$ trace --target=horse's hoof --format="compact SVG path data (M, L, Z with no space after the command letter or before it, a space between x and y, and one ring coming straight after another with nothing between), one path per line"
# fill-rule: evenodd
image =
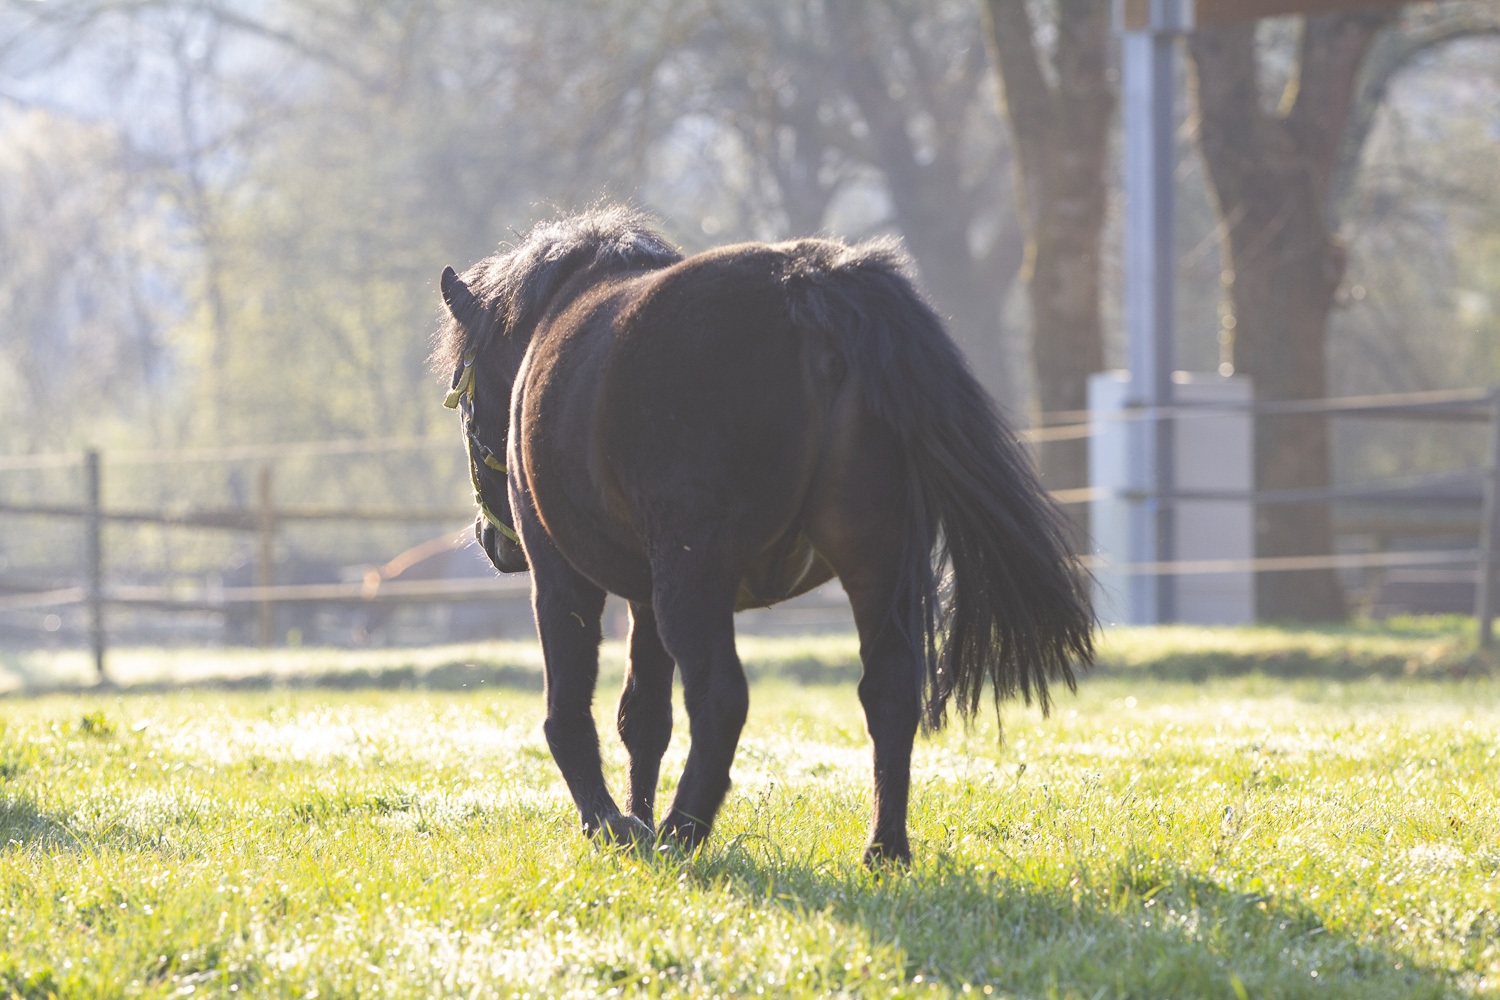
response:
M600 827L591 832L603 842L613 846L633 848L648 848L655 842L656 835L652 828L634 816L626 814L616 814L603 820Z
M687 860L690 852L684 843L675 837L665 832L658 832L653 841L650 848L650 854L653 860L669 863L679 863Z
M657 833L658 843L674 845L683 852L690 854L708 835L711 829L709 825L683 814L674 811L664 819Z
M865 848L862 860L866 867L877 872L895 869L900 870L908 869L911 864L911 852L909 846L904 842L898 844L888 845L878 842L873 842Z

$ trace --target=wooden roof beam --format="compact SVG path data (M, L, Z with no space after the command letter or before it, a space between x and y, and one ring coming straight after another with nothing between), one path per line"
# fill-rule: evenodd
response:
M1287 15L1335 13L1397 5L1388 0L1176 0L1185 9L1185 27L1213 28L1233 23ZM1123 28L1128 31L1151 29L1153 0L1123 0Z

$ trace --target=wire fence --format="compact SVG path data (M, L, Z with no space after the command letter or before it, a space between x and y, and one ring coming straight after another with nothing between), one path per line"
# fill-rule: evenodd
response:
M1061 504L1081 504L1109 498L1168 508L1185 503L1220 502L1264 506L1353 502L1366 506L1479 509L1478 544L1473 548L1409 552L1333 553L1236 559L1164 560L1114 564L1098 556L1087 561L1092 570L1109 569L1136 576L1175 576L1240 572L1291 572L1335 569L1470 566L1475 589L1474 609L1482 647L1494 646L1500 532L1500 387L1284 401L1218 402L1130 407L1114 412L1069 411L1045 415L1042 426L1021 432L1022 439L1034 444L1091 438L1122 422L1184 421L1240 413L1254 417L1309 416L1411 420L1490 425L1490 453L1486 465L1453 473L1398 477L1325 487L1270 490L1111 490L1093 487L1055 491L1052 497Z
M523 578L275 584L273 550L277 532L289 524L325 522L461 523L474 518L469 507L421 506L280 505L272 502L271 463L288 458L362 455L454 447L448 436L315 441L186 449L67 453L0 456L0 472L82 468L86 495L73 503L0 503L0 516L60 518L83 523L88 563L81 584L37 589L0 588L0 611L84 606L97 670L104 676L105 607L145 607L168 611L218 611L247 604L258 609L260 640L269 645L272 616L277 605L476 601L526 594L530 584ZM1090 487L1055 491L1060 504L1081 504L1111 496L1135 502L1163 504L1216 501L1261 505L1341 502L1480 508L1480 532L1474 548L1197 560L1175 560L1114 564L1099 556L1084 559L1087 567L1145 575L1188 576L1200 574L1434 567L1472 567L1481 643L1493 644L1500 529L1500 390L1492 388L1307 400L1138 407L1102 415L1079 411L1046 414L1041 426L1018 433L1028 444L1086 439L1121 421L1190 420L1233 413L1431 420L1491 424L1491 452L1488 465L1455 473L1399 477L1313 489L1230 491L1119 492ZM106 525L146 525L243 533L259 541L255 585L190 589L161 586L106 585L103 573ZM113 466L149 466L173 463L262 462L255 506L167 510L103 506L100 496L101 464Z
M452 449L455 439L450 435L306 441L253 445L237 445L172 449L122 449L109 452L109 464L114 465L150 465L207 462L268 461L297 457L320 457L370 454L433 449ZM0 471L68 468L83 465L86 461L84 452L61 452L45 454L0 456Z

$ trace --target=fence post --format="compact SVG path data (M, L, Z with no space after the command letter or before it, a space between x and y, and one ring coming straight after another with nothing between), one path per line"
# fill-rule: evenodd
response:
M272 467L267 463L259 469L257 497L258 501L259 557L257 563L257 585L262 588L272 587L274 578L275 532L276 528L273 501ZM262 596L259 603L258 630L259 646L270 647L274 640L274 604L268 596Z
M1494 622L1500 597L1500 544L1500 385L1491 388L1490 401L1492 409L1490 462L1484 486L1480 552L1477 580L1475 613L1478 627L1479 646L1488 650L1495 646Z
M100 456L96 449L88 449L84 455L86 515L85 520L86 570L86 587L91 647L99 683L104 684L108 682L105 671L105 657L106 643L104 615L101 489Z

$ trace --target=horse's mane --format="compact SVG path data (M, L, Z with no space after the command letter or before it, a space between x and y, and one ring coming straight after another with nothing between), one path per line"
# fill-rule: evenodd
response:
M479 321L460 324L446 309L434 339L432 366L445 377L457 368L467 352L477 350L497 334L502 334L534 317L564 281L583 267L593 267L603 274L629 269L667 266L682 259L682 254L659 233L650 217L623 206L603 206L569 217L537 224L518 244L505 247L460 275L475 297Z
M784 277L791 281L821 281L830 273L841 271L860 271L912 279L915 268L898 239L888 236L869 239L852 245L836 239L820 238L804 238L773 244L774 248L785 253L788 259Z

